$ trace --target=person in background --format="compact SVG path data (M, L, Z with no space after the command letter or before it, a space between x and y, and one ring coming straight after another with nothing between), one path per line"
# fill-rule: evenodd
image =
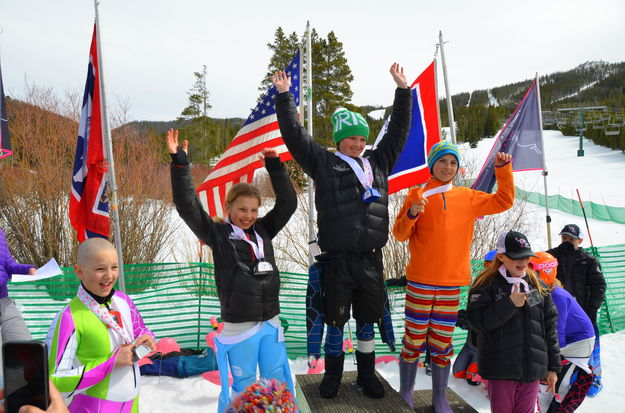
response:
M458 311L458 319L456 325L462 329L467 330L467 337L464 345L453 363L452 372L456 378L465 378L468 384L473 385L479 385L477 359L477 335L476 330L472 329L467 319L465 310ZM484 268L488 268L496 256L496 250L491 250L485 255L483 260Z
M545 380L550 391L555 394L557 374L561 369L557 323L558 313L549 291L533 270L528 267L530 257L535 256L525 235L515 231L506 231L500 235L497 244L497 254L493 262L475 279L470 288L467 315L472 327L478 332L478 370L481 377L488 380L488 393L492 413L534 413L539 389L540 380Z
M557 397L544 390L538 395L542 413L570 413L576 410L584 400L592 382L592 375L589 365L589 358L594 348L595 334L592 323L587 315L571 294L562 288L560 281L556 278L558 265L557 259L547 252L538 252L535 257L531 257L529 266L535 271L551 291L552 297L558 311L558 336L563 367L558 376Z
M558 263L557 279L562 283L563 288L574 297L588 316L592 323L595 330L595 345L590 361L591 368L593 372L593 383L588 392L589 397L595 397L603 388L600 355L600 338L597 320L598 312L605 298L606 283L597 259L581 247L584 236L579 226L575 224L566 224L560 233L562 243L557 247L546 251L557 259Z
M34 266L26 264L19 264L14 260L7 243L4 232L0 228L0 323L2 342L30 340L32 338L30 333L19 310L17 308L14 301L8 297L8 293L7 284L13 274L25 274L34 275L36 270Z

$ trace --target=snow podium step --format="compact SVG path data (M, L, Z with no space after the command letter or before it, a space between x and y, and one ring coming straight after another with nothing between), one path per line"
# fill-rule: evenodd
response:
M374 413L409 413L413 412L424 413L432 413L431 396L431 390L418 390L414 392L415 409L411 410L396 391L389 385L387 381L376 372L378 379L382 382L386 393L384 398L378 399L371 399L364 394L356 383L357 371L344 372L338 394L335 398L325 399L318 395L318 388L322 378L323 374L314 374L296 375L296 393L297 403L301 413ZM454 413L478 413L454 392L448 388L447 394Z

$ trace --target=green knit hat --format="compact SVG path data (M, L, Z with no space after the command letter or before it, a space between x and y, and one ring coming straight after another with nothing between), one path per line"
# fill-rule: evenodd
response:
M353 136L364 136L368 141L369 133L369 127L364 117L358 113L350 111L344 108L338 108L333 114L331 119L333 126L333 138L335 143L337 144L344 139Z

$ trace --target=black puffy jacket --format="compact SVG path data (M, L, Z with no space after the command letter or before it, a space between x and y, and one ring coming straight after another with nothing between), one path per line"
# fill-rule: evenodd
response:
M580 247L576 251L571 243L564 242L557 247L546 251L558 259L557 279L559 279L567 291L576 298L577 301L589 317L593 323L596 323L597 312L601 305L605 297L606 287L606 283L596 258Z
M179 214L196 236L213 250L215 270L215 279L221 310L221 318L228 322L266 321L279 314L279 274L276 266L271 240L289 220L297 206L297 197L285 167L278 159L266 159L266 165L276 196L275 207L265 215L257 220L253 228L263 240L265 260L273 264L274 272L264 276L255 276L253 270L256 263L250 245L234 236L230 224L214 222L203 208L195 192L186 157L182 156L183 160L179 165L172 163L171 172L173 199ZM255 241L254 231L250 230L248 234Z
M388 213L388 176L404 146L410 128L412 101L410 89L396 89L391 120L386 134L376 149L366 151L362 156L369 159L374 175L374 188L380 192L380 198L370 203L363 202L361 196L365 190L348 164L333 153L328 151L315 142L299 122L296 107L289 92L278 94L276 98L276 110L281 132L286 145L294 158L302 168L315 182L315 204L318 215L319 245L323 251L356 253L370 251L384 246L388 239L389 218Z
M526 383L546 378L547 371L559 372L561 367L559 352L557 325L558 313L550 294L542 296L541 302L531 308L527 303L522 307L515 307L509 297L512 286L498 273L493 276L492 285L470 291L467 315L471 325L478 333L477 341L479 374L486 379L511 380ZM523 277L531 287L531 282L527 276Z

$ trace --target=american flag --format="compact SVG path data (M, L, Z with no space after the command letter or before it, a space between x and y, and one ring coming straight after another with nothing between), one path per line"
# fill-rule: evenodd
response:
M198 197L210 216L223 216L223 205L228 190L232 185L242 182L251 183L256 169L262 167L262 162L258 157L263 148L275 148L283 161L293 159L284 143L280 133L275 110L275 97L278 93L275 86L271 87L260 102L255 107L244 124L210 172L204 181L197 189ZM301 72L299 51L284 71L291 77L291 90L295 98L295 103L299 107L299 97Z
M105 175L107 168L103 151L102 124L97 50L96 43L96 29L94 24L94 29L90 51L87 79L86 81L73 170L69 213L71 224L75 228L79 242L83 242L86 238L97 237L109 238L109 211L106 190L106 182Z

